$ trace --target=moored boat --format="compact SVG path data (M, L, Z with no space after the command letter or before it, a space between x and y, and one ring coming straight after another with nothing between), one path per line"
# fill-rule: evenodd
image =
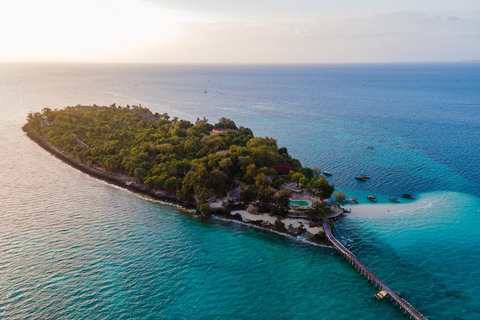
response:
M357 176L354 178L360 181L367 181L365 180L367 179L362 176Z
M355 197L351 197L351 198L346 199L346 201L352 204L357 203L358 203L358 201Z
M326 176L332 176L333 174L327 171L323 171L323 175Z
M376 197L372 195L368 195L367 198L369 200L375 202L377 202L377 198Z
M363 178L366 179L370 179L371 177L370 176L361 174L362 175L358 175L358 176Z
M389 198L390 201L400 203L401 201L397 198L392 196L390 197Z
M403 199L404 198L410 199L414 199L416 198L409 194L402 194Z

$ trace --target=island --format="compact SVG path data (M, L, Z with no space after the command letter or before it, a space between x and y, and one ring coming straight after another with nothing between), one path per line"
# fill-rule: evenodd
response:
M341 217L343 210L336 202L329 200L335 190L317 167L303 167L298 159L291 157L286 147L279 147L273 137L255 137L250 129L236 125L234 121L223 117L215 124L210 124L205 117L192 122L171 117L166 113L154 113L140 105L120 107L113 104L109 106L71 106L60 110L45 108L40 112L27 114L27 122L23 129L30 138L52 154L85 173L130 190L160 200L180 205L187 209L194 209L197 214L203 216L214 215L218 217L242 222L297 237L302 236L309 241L324 243L326 239L322 221L325 216ZM344 195L340 192L335 195L340 199L344 199Z
M307 241L332 246L379 291L375 296L379 300L390 300L413 319L423 320L427 319L397 292L391 289L355 257L353 253L333 236L332 225L334 220L342 217L345 210L330 199L335 189L318 168L303 167L298 159L291 157L285 147L278 147L276 140L270 137L255 137L250 129L237 126L234 121L223 117L215 124L210 124L206 118L198 118L194 123L164 114L154 113L140 105L120 107L113 104L109 106L76 106L58 110L46 108L39 112L29 114L23 129L30 138L52 154L85 173L138 193L190 209L200 216L211 216L237 221L297 238L301 237ZM346 200L343 192L336 192L335 197L340 204Z

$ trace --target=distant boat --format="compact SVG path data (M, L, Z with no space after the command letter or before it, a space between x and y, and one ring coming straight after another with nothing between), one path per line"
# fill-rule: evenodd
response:
M327 171L323 171L323 175L326 176L332 176L333 174Z
M372 146L367 146L368 149L374 149L374 147Z
M401 201L397 198L392 196L390 197L389 198L390 201L400 203Z
M370 176L361 174L361 175L358 176L361 177L365 179L370 179L371 177Z
M414 199L416 198L409 194L402 194L403 199L404 198L410 199Z
M204 90L204 93L207 93L207 90Z
M354 178L358 180L361 181L366 181L367 179L362 176L358 176Z
M376 197L372 195L368 195L367 198L368 199L369 199L370 201L377 202L377 198Z

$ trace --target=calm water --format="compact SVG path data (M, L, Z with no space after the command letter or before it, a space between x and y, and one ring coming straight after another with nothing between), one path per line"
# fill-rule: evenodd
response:
M224 116L252 129L258 136L273 136L305 165L315 165L334 174L330 179L337 187L365 202L366 194L373 193L384 203L389 196L409 192L419 196L418 205L383 214L351 215L337 224L337 234L368 267L430 319L480 319L480 170L480 63L419 65L276 66L153 66L0 64L0 269L0 318L51 318L86 319L95 318L210 319L214 318L253 319L403 319L391 304L374 301L375 290L341 258L329 250L229 222L196 219L173 208L149 201L84 175L53 157L25 137L21 130L26 114L44 107L57 108L79 104L140 104L152 110L191 120L205 116L213 121ZM362 184L352 178L359 173L372 175L371 181Z

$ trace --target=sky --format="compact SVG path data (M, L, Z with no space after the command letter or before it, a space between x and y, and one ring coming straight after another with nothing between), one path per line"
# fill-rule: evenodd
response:
M427 62L480 60L480 0L406 0L400 1L378 0L236 0L14 0L0 2L0 62L101 62L124 63L342 63Z

